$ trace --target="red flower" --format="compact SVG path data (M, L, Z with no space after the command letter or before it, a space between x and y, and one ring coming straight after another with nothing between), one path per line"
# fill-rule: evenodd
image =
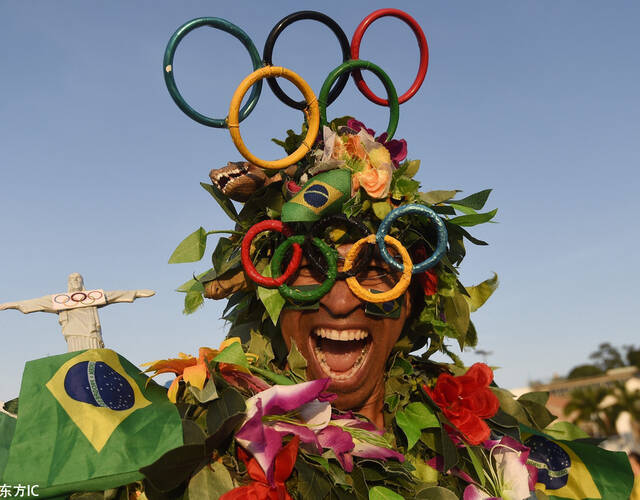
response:
M474 363L463 376L455 376L445 373L439 375L433 390L423 385L425 391L440 408L444 414L470 444L477 445L489 438L490 430L484 419L493 417L499 409L499 400L488 387L493 379L493 372L485 363Z
M229 491L220 497L220 500L293 500L289 494L284 483L291 474L297 457L300 438L296 435L292 440L280 450L275 459L274 474L274 484L269 484L261 467L258 463L255 458L250 458L243 448L238 447L237 452L238 458L242 460L246 465L248 474L255 481L248 485L235 488Z
M416 278L427 296L431 296L437 293L438 277L434 269L428 269L428 270L415 275ZM427 258L427 251L424 245L421 245L413 250L412 258L414 262L421 262Z
M438 281L438 277L436 273L431 269L430 269L422 273L417 274L416 278L420 284L424 291L425 295L430 296L434 295L437 291Z

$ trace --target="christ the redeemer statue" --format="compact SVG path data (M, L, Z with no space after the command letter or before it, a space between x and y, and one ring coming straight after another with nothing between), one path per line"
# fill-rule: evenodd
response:
M56 313L70 352L79 350L100 348L104 347L97 308L118 302L132 302L137 298L151 297L156 293L152 290L128 290L104 291L100 289L90 290L85 290L83 279L79 273L71 273L68 279L68 292L50 295L28 300L0 304L0 310L16 309L26 314L34 312L41 312Z

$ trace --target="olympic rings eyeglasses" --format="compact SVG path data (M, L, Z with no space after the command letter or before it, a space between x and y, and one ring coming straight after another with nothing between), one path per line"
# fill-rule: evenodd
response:
M342 272L352 293L365 302L380 303L395 300L406 291L410 283L412 274L422 272L436 265L445 253L448 239L446 228L441 218L431 208L418 204L408 204L392 210L384 219L376 233L363 236L353 244L346 256ZM283 297L293 302L316 302L329 292L338 276L337 267L337 252L317 236L311 238L303 235L293 235L290 227L278 220L266 220L253 225L243 239L241 247L241 260L247 276L261 287L268 288L277 288ZM432 255L415 266L408 252L401 242L388 234L394 221L398 218L407 215L426 216L436 227L437 240L436 249ZM400 279L389 291L372 291L365 288L359 283L357 274L351 270L362 267L362 262L368 263L368 259L358 260L358 256L363 249L376 242L383 260L392 268L402 272ZM262 276L253 265L250 253L252 242L257 235L265 231L277 231L288 237L276 248L270 265L271 277ZM309 238L324 258L325 264L314 264L316 257L308 257L309 261L315 269L325 275L325 280L316 288L290 286L286 283L300 267L302 253ZM283 260L289 248L293 248L293 255L283 274L281 270ZM395 260L388 250L387 245L391 245L401 257L402 263ZM329 222L321 221L326 226L336 221L330 220ZM358 224L351 220L345 219L351 224ZM305 250L308 256L312 255L311 251Z

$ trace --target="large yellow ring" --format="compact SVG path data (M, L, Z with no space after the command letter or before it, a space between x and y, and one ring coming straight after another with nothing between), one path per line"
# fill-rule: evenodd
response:
M255 71L245 78L240 84L233 95L230 106L227 123L233 141L241 155L250 162L266 169L282 169L294 164L301 160L313 146L319 130L320 118L319 108L316 96L311 88L298 74L284 67L266 66ZM239 129L239 108L246 93L251 86L261 79L272 77L282 77L292 82L302 93L308 107L304 110L308 124L308 132L299 148L287 157L273 161L267 161L256 157L248 150L243 141Z
M395 248L401 255L404 267L402 275L397 284L390 290L379 293L373 293L363 288L358 282L356 277L350 277L345 280L353 294L364 301L374 303L380 303L393 300L401 296L407 289L411 281L413 264L410 255L402 243L393 237L386 235L384 239L385 243ZM376 235L372 234L359 240L354 244L346 255L343 270L345 273L351 268L363 244L375 244L376 240Z

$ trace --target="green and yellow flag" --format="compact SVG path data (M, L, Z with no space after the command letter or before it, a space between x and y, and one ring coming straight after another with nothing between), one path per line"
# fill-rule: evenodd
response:
M334 169L317 175L311 178L295 196L282 206L281 218L282 222L307 222L319 220L322 216L340 212L343 203L349 198L351 191L351 171L344 169Z
M17 485L38 485L38 495L45 498L75 491L97 491L119 486L143 478L138 469L152 463L166 452L183 444L182 425L176 407L167 400L165 389L150 380L133 365L113 351L106 349L96 349L49 357L29 362L25 366L19 400L18 418L2 482Z
M606 500L629 499L633 485L633 476L627 456L624 452L611 452L585 442L557 440L522 426L523 443L531 449L528 462L538 469L538 479L535 489L545 494L549 499Z

